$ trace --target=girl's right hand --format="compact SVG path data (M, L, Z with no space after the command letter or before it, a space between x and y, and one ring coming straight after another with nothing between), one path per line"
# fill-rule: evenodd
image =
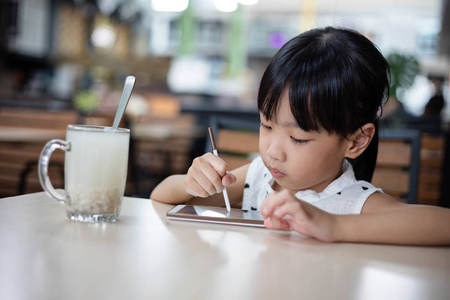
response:
M201 197L203 198L222 192L225 186L228 186L236 182L236 177L231 173L227 173L227 165L225 161L211 153L207 153L202 156L195 158L190 168L189 168L184 181L184 188L186 192L196 197Z

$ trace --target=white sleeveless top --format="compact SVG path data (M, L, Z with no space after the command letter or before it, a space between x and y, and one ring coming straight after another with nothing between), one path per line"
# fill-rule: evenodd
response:
M311 204L323 210L333 214L360 214L363 206L368 197L376 192L382 192L381 188L376 188L368 182L356 180L351 164L346 160L344 160L343 167L343 174L338 178L329 184L322 192L318 193L312 190L307 190L296 192L295 197ZM262 203L266 196L273 191L272 186L274 179L270 172L264 165L260 156L253 160L249 167L246 177L243 199L242 209L249 210L259 210Z

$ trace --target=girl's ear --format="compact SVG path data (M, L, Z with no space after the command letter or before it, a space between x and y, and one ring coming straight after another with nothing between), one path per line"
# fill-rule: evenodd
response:
M370 143L375 133L375 125L372 123L366 123L352 134L349 139L349 147L346 152L346 157L354 159L363 153Z

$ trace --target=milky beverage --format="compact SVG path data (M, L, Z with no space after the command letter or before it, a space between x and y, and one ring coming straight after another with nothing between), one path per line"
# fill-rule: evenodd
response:
M66 205L67 214L72 219L79 219L94 218L99 215L104 219L108 219L115 221L119 213L126 182L128 160L129 138L129 134L119 131L115 131L109 127L104 128L98 127L99 129L93 131L81 130L68 130L66 139L70 144L70 150L65 153L65 187L68 197Z

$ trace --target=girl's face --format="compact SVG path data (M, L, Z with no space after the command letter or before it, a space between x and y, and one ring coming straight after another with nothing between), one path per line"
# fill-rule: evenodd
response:
M286 189L294 193L303 190L311 189L321 193L330 183L341 175L342 164L346 152L349 147L349 141L335 134L331 135L324 131L317 132L313 131L309 132L303 131L298 125L289 107L288 93L282 93L280 105L276 116L275 121L268 121L261 113L261 122L259 148L262 159L265 165L270 171L276 182L273 187L276 190Z

